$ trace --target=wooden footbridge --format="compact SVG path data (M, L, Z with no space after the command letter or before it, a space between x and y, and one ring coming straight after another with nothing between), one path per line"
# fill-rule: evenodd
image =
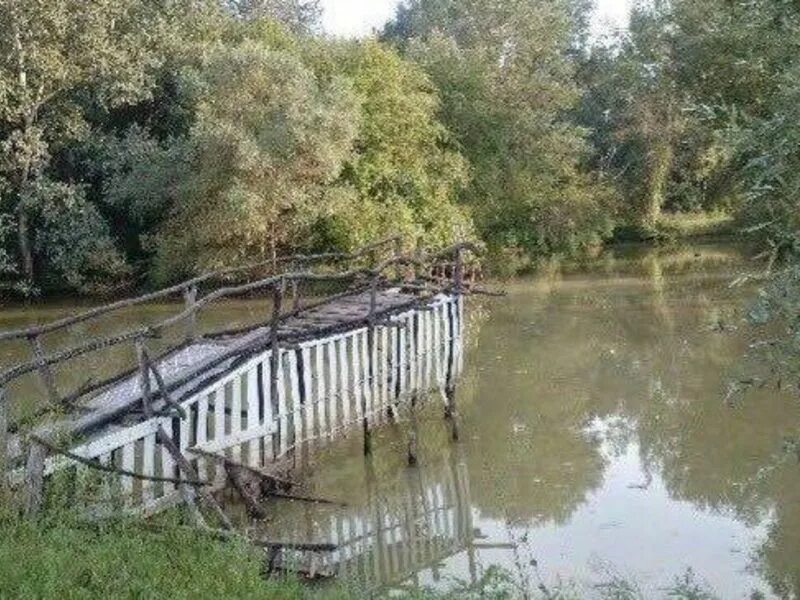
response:
M431 391L444 400L445 410L457 438L454 386L463 364L464 294L480 291L465 280L466 253L477 250L467 242L439 251L404 253L398 239L376 243L353 253L296 256L210 273L169 288L26 329L0 332L0 342L26 341L32 358L0 372L0 483L21 491L27 514L39 511L47 478L57 471L67 472L92 493L97 506L112 503L126 510L148 513L184 501L197 522L205 526L209 517L217 521L216 532L231 527L212 492L231 482L250 501L246 476L268 474L239 465L242 451L264 466L283 464L301 449L321 444L350 429L362 434L365 454L371 451L373 427ZM184 297L177 313L157 323L83 341L77 346L45 350L48 336L138 305L177 297ZM222 299L266 294L263 321L244 328L199 334L198 315ZM65 394L60 388L58 370L76 368L92 376L92 359L118 346L130 347L131 369ZM26 377L37 377L44 396L38 424L7 423L14 381ZM185 338L156 354L150 346L177 330ZM104 474L99 485L93 474Z

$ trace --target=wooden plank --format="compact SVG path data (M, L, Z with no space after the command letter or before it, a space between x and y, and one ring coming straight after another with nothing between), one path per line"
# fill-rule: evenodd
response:
M451 323L453 305L450 301L442 305L444 328L444 338L445 342L444 346L445 368L445 385L449 387L451 384L451 379L453 375L453 341L454 341Z
M372 395L371 390L372 382L369 378L369 362L367 337L368 333L367 330L363 330L360 334L361 338L361 342L359 345L361 355L362 383L362 393L364 397L363 403L366 408L367 414L370 414L372 410Z
M230 432L231 436L236 436L241 432L242 426L242 379L241 374L237 373L233 380L230 388L231 392L230 413Z
M380 364L378 360L379 341L377 329L372 329L373 341L370 358L371 364L371 368L369 372L371 373L370 389L370 393L373 412L381 412L380 389Z
M398 378L399 350L399 329L392 326L389 330L390 345L389 350L389 393L390 402L394 404L398 396L397 389L399 383Z
M423 312L425 339L424 351L425 353L425 390L428 391L433 387L434 374L433 373L433 355L434 351L433 336L433 314L429 311Z
M389 403L389 383L391 368L389 361L390 348L389 329L383 326L380 330L380 335L381 347L380 351L381 355L380 362L380 389L381 407L386 408Z
M225 435L225 400L224 387L216 387L218 388L210 393L209 398L213 398L214 406L214 439L215 445L221 445L224 443Z
M292 443L296 448L302 441L302 404L300 400L299 373L299 367L297 357L298 351L287 351L288 359L288 365L290 388L290 409L292 421Z
M327 397L325 375L324 352L324 347L323 343L319 342L314 346L315 358L316 390L315 400L318 416L318 434L320 439L326 435L328 428L326 414L326 405Z
M126 471L133 472L135 471L135 443L129 443L122 447L121 469ZM131 477L121 476L121 485L123 493L126 497L126 503L130 504L130 497L133 492L133 480Z
M351 422L351 391L350 387L348 363L347 344L348 337L341 337L338 342L339 358L338 362L339 368L341 397L342 401L342 419L345 426L349 426Z
M302 347L301 356L303 367L304 407L303 406L305 424L304 431L304 439L307 441L312 440L314 436L314 425L315 405L313 399L312 383L313 381L312 375L311 348L307 347Z
M354 332L351 338L352 346L351 350L352 370L353 375L352 382L352 386L355 410L357 419L361 419L363 415L362 393L363 395L362 387L363 373L361 369L361 359L360 340L358 332Z
M40 511L43 500L44 474L44 464L47 452L43 445L32 441L29 446L28 459L27 457L25 487L26 492L25 505L25 513L30 518L37 516Z
M201 446L206 445L208 438L208 417L209 395L203 392L198 399L197 404L197 421L195 427L195 435L196 445Z
M408 378L407 367L408 363L407 354L408 350L407 345L407 328L400 328L399 335L399 346L398 367L399 389L398 400L405 400L408 390ZM404 317L401 322L405 322L405 317Z
M338 413L337 409L339 390L338 392L339 373L337 367L337 354L334 340L325 344L328 359L327 364L329 375L328 380L330 384L329 395L329 414L330 432L331 436L335 435L338 428Z
M288 416L287 395L285 385L286 352L280 349L278 362L279 368L276 381L277 385L278 410L279 424L279 455L284 456L288 450L289 443L288 428Z
M413 395L417 393L418 389L417 372L418 361L419 359L415 336L415 317L416 313L412 312L405 318L406 328L407 342L409 350L408 355L409 367L408 365L409 383L409 395Z
M249 430L258 428L261 424L259 415L258 370L257 365L251 365L246 370L247 394L247 424L246 428Z
M262 404L261 409L263 416L262 426L263 430L273 432L264 438L264 449L265 459L270 461L274 459L274 436L277 429L277 424L275 417L271 386L271 350L265 353L262 364L261 373Z
M417 381L417 390L418 394L424 393L426 389L424 381L425 371L425 350L424 321L425 311L416 311L415 316L416 347Z
M142 453L142 473L146 476L155 476L155 463L156 441L156 434L152 433L143 438ZM142 503L146 506L153 502L155 495L155 482L142 481Z
M168 448L163 444L159 444L161 456L161 477L177 478L176 465ZM166 495L173 492L176 490L176 486L172 483L164 482L162 488L165 496Z
M50 365L46 362L45 355L39 335L34 335L28 338L30 343L40 380L50 401L53 406L58 406L61 401L60 397Z
M433 354L434 360L435 382L434 386L440 389L444 388L444 379L442 367L442 359L441 348L442 344L441 335L441 313L437 304L431 314L432 315L433 335Z

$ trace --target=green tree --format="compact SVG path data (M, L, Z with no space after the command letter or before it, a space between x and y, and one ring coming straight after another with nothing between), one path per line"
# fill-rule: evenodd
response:
M119 259L97 212L87 204L77 174L61 182L54 178L51 159L69 143L87 136L89 129L84 115L86 106L111 107L137 100L149 94L151 69L159 59L148 40L159 36L167 12L158 11L156 3L143 0L54 0L46 2L32 2L25 0L4 0L0 5L0 111L0 171L3 213L12 214L16 224L19 271L31 284L36 277L35 264L39 260L47 271L75 281L82 279L82 261L74 257L62 260L69 247L53 250L51 246L58 233L48 226L82 232L86 240L80 252L108 253L98 264L119 267ZM90 248L91 238L98 242Z
M319 231L337 246L351 247L392 234L401 233L408 241L421 237L430 245L442 245L474 236L472 224L465 208L457 203L458 194L468 182L467 164L456 148L453 138L436 117L440 107L438 94L427 75L416 65L404 59L394 51L374 41L334 45L332 71L348 77L360 101L360 126L352 149L338 182L341 191L338 205L331 207L330 216L319 223ZM326 42L318 50L330 57L331 44Z
M559 251L573 252L597 243L609 230L608 192L579 169L587 149L583 131L570 122L567 112L574 108L579 98L570 57L574 23L566 3L521 0L499 3L485 1L416 0L402 7L384 35L406 49L407 54L422 66L440 91L442 100L442 119L471 165L472 183L462 196L473 212L480 234L496 252L510 251L528 256Z
M159 282L202 270L277 254L279 250L302 246L310 227L328 203L329 187L335 180L349 152L358 121L355 98L347 82L338 76L322 82L295 56L248 41L238 47L215 49L195 75L199 97L194 124L188 136L157 143L133 130L127 146L141 149L108 185L109 201L124 205L141 218L159 217L149 243L155 255L154 273Z

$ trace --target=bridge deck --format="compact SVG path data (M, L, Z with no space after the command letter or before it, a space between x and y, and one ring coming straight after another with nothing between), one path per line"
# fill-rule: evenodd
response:
M269 326L261 326L241 334L230 335L216 339L203 339L171 352L153 363L169 388L174 383L189 378L173 390L174 399L179 402L200 387L204 387L234 369L243 359L250 349L264 348L272 340ZM370 311L370 293L363 293L339 299L332 303L305 310L282 321L278 330L280 339L306 340L364 326ZM141 410L141 394L139 373L135 372L79 405L79 413L68 418L71 430L82 431L99 422L113 420L115 424L128 426L145 418ZM376 299L376 313L388 314L417 303L419 299L418 295L401 292L398 288L378 292ZM165 407L162 400L153 404L156 411ZM67 424L62 421L57 427Z

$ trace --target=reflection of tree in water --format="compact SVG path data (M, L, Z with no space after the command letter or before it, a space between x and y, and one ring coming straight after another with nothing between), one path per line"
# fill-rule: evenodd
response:
M792 400L771 388L752 388L744 401L732 407L723 403L728 377L747 350L746 334L732 330L741 325L739 311L746 306L748 291L727 287L740 267L733 255L711 253L712 264L728 264L731 268L705 273L707 254L688 251L677 257L651 254L642 261L606 262L604 276L575 276L513 287L510 301L498 304L480 333L479 377L464 390L471 414L465 436L480 435L469 454L474 502L489 515L525 520L565 522L591 491L601 485L605 463L599 439L587 433L587 424L619 414L634 425L645 471L661 474L670 495L707 510L731 513L752 526L770 515L776 520L757 563L780 595L800 592L800 469L786 463L780 440L796 432L796 416L792 411ZM616 442L624 444L627 429L622 428Z

